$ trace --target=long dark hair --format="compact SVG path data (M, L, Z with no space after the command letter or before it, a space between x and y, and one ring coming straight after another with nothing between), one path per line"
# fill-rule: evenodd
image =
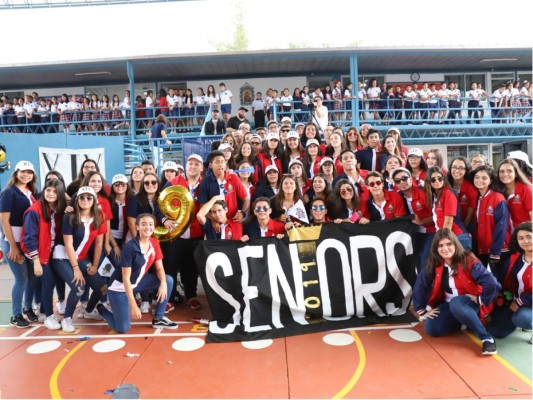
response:
M147 173L143 176L143 180L139 193L135 196L137 196L139 203L142 207L148 207L149 203L148 196L145 190L144 180L149 176L153 176L156 180L158 183L157 188L157 192L156 190L154 201L157 201L160 191L161 191L160 182L156 174L152 173Z
M33 172L33 177L31 181L27 184L27 186L30 190L31 192L34 197L37 193L37 176L35 172ZM18 181L17 174L20 170L16 169L12 174L7 183L7 186L12 186L16 185Z
M436 196L435 202L438 201L441 195L445 188L451 189L450 184L447 180L441 168L437 166L431 167L427 170L426 176L424 182L424 188L426 195L426 203L429 208L432 208L434 203L433 196L434 194L433 189L431 186L431 175L435 173L439 173L443 179L443 186L440 192Z
M489 178L491 182L488 189L503 194L505 189L503 185L497 178L496 172L495 171L492 166L488 165L482 165L473 170L472 173L472 178L474 178L477 173L483 171L485 171L489 177Z
M57 197L57 204L55 212L59 216L58 220L62 221L65 209L67 204L65 195L66 191L64 184L60 180L56 179L51 179L46 181L43 189L42 194L38 201L41 203L42 209L43 217L46 222L51 222L51 217L52 211L50 205L45 199L44 192L47 188L51 187L56 189Z
M90 162L94 163L95 167L96 167L96 171L100 171L98 164L95 160L91 159L87 159L82 162L80 169L76 178L75 181L79 182L81 184L82 181L84 177L83 172L84 167L86 163Z
M521 231L529 231L527 232L533 233L533 224L530 220L526 222L521 223L517 226L516 226L512 234L509 244L509 249L511 253L518 253L522 254L524 253L523 249L521 249L518 243L518 232Z
M450 163L448 169L447 180L453 188L454 184L454 179L451 172L453 163L457 160L462 161L465 165L466 169L465 171L464 180L472 181L473 177L471 166L466 157L462 156L456 156Z
M91 171L86 175L81 184L81 186L90 186L89 183L92 177L96 175L100 176L102 183L102 187L98 193L96 193L97 195L106 199L109 200L109 195L106 188L107 183L104 176L98 171Z
M287 179L292 179L295 183L295 190L293 196L295 204L299 200L303 201L303 197L300 189L299 184L296 179L291 175L284 175L281 180L278 193L270 199L271 203L276 209L281 210L283 209L283 205L284 195L283 188L282 190L283 182Z
M74 204L74 210L69 216L70 221L71 225L75 227L76 229L82 227L83 223L81 219L81 215L79 205L79 198L80 197L76 196ZM99 210L97 198L93 198L93 203L91 207L91 215L93 219L92 229L95 230L101 226L103 222L100 209Z
M427 275L430 280L433 280L435 273L435 268L442 264L444 262L438 251L439 242L444 239L448 239L454 245L455 250L450 267L453 272L456 272L458 267L460 266L465 270L467 270L467 262L469 258L476 257L470 252L465 250L456 235L449 229L445 228L436 232L430 248L429 255L424 267L426 270Z
M332 192L327 200L328 212L331 218L340 218L342 214L344 208L349 208L345 202L342 198L340 194L340 189L342 185L349 185L352 189L354 195L352 199L351 207L352 211L359 207L359 197L355 188L353 184L347 179L344 178L337 181L334 187Z

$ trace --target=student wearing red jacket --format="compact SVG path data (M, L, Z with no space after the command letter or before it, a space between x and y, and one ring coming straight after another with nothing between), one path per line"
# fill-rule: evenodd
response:
M470 250L472 246L472 241L470 235L459 225L458 206L458 201L456 196L451 191L450 183L445 179L445 175L442 169L438 165L428 169L424 184L424 189L426 193L426 198L427 204L432 210L434 222L437 230L445 229L446 228L452 230L456 235L465 249Z
M370 195L368 199L362 203L362 217L359 223L364 224L372 221L389 220L407 215L403 200L399 193L384 190L384 179L380 172L373 171L368 173L366 180L366 185L369 191Z
M275 165L278 171L283 171L282 159L283 153L283 149L280 144L279 135L273 132L269 132L261 150L257 155L257 159L261 162L260 163L262 170L260 176L266 176L266 168L271 165Z
M48 329L55 330L62 328L54 314L53 305L53 293L56 279L56 275L50 264L53 248L57 241L61 242L60 237L61 222L66 205L65 188L61 181L53 179L46 181L40 199L25 211L21 247L26 256L32 260L35 276L41 277L43 286L40 311L45 313L46 317L44 324Z
M503 338L509 335L518 327L530 331L532 330L532 276L533 244L532 221L522 223L515 228L511 239L509 248L512 253L510 265L504 284L504 289L511 292L513 299L509 304L496 308L493 314L493 319L490 330L493 335L497 338ZM530 342L533 343L533 335Z
M514 159L505 159L501 161L496 169L499 181L505 186L505 193L511 218L512 225L516 226L523 222L530 221L533 219L533 204L532 185L520 169Z
M477 206L478 192L472 183L467 180L467 177L470 176L471 169L467 159L463 156L455 157L450 164L447 178L453 193L458 197L459 211L459 216L465 227L472 235L475 229L474 223L475 219L475 211Z
M180 300L176 289L177 283L177 273L179 269L187 304L192 309L197 309L201 308L201 303L197 300L198 270L193 254L195 245L198 241L203 240L203 231L196 217L197 213L200 208L200 204L198 201L199 187L202 180L201 175L203 168L203 161L201 156L197 154L192 154L188 156L185 168L186 170L185 176L179 175L167 183L166 187L175 186L181 186L187 189L193 198L194 204L192 219L191 223L185 232L172 242L166 243L162 243L162 249L164 256L163 263L166 273L174 279L175 285L169 290L170 296L167 305L166 312L172 311L175 307L175 303ZM164 226L170 229L174 229L175 222L164 215L158 210L157 216L162 222Z
M253 215L252 213L243 226L244 234L241 240L247 241L251 238L270 237L274 236L278 239L283 239L285 232L285 226L283 223L270 218L271 211L269 198L264 197L260 197L253 202L252 209Z
M444 336L453 332L460 331L463 324L467 326L482 342L482 354L488 355L497 353L496 343L481 321L490 313L493 301L501 287L494 277L473 254L465 250L454 233L446 228L438 231L432 243L429 257L424 267L418 276L413 291L413 304L415 312L419 315L420 320L425 320L425 331L428 335L436 337Z
M495 171L491 166L485 165L477 168L473 172L474 176L474 184L479 192L479 197L477 209L477 254L484 265L490 264L492 273L494 274L500 284L503 284L508 263L509 256L508 245L511 234L509 223L509 217L507 204L503 195L496 190L497 182Z

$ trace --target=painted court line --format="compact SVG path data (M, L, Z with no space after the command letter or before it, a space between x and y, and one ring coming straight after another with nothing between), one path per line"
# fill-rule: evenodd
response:
M99 339L106 338L104 339L117 338L134 338L157 337L176 337L207 336L207 333L163 333L157 334L153 333L151 334L111 334L83 335L58 335L40 336L20 337L22 336L14 337L0 337L0 341L20 340L24 341L29 340L42 340L65 339L78 339L88 337L91 339Z
M42 326L45 326L43 325L36 325L27 330L25 330L25 332L18 337L25 337L29 336L29 335L37 330Z

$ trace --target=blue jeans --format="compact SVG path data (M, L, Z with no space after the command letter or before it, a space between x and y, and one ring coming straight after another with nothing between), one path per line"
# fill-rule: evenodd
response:
M22 313L22 309L23 299L24 297L24 309L31 309L34 295L35 285L35 277L33 269L33 265L29 259L25 258L23 263L19 264L13 261L8 259L7 255L11 248L9 242L3 240L3 249L5 256L5 258L15 278L12 290L12 311L13 317ZM20 251L20 244L17 243L18 247Z
M423 268L426 261L428 257L431 246L435 233L420 233L419 231L416 235L416 238L418 246L417 247L419 252L418 256L417 265L417 272L420 272Z
M41 313L43 310L47 317L54 314L53 307L53 293L57 278L56 274L53 269L51 265L42 265L43 270L43 274L40 280L42 284L41 309Z
M450 302L446 302L440 303L437 307L440 312L436 318L432 319L427 319L425 323L425 331L428 335L436 337L443 336L455 331L460 331L462 324L466 325L471 331L477 335L480 340L490 339L491 337L482 323L478 315L479 309L479 305L475 303L466 295L461 295L452 298Z
M76 284L72 281L74 277L73 269L68 259L52 259L51 264L53 271L69 286L70 290L67 300L66 304L64 318L70 318L72 317L77 304L80 298L85 291L85 284Z
M101 276L98 272L93 275L89 275L87 272L88 265L90 261L87 259L77 261L80 269L86 282L86 286L90 287L92 291L85 309L89 312L93 311L93 310L97 304L101 299L103 295L107 290L107 278Z
M127 296L125 292L119 292L108 290L108 298L112 308L112 312L106 308L100 308L100 312L110 327L119 333L126 333L130 329L131 323L131 318L129 304ZM148 273L142 278L137 287L133 290L134 294L143 291L157 291L160 285L160 281L157 275ZM173 278L166 274L167 292L167 296L163 302L157 304L157 306L154 318L159 319L163 317L170 293L174 283Z
M531 307L521 307L515 312L511 311L508 306L503 306L501 307L496 307L493 312L492 316L493 316L492 322L489 330L492 335L497 338L504 338L510 335L517 327L528 330L532 330L532 320L533 312Z

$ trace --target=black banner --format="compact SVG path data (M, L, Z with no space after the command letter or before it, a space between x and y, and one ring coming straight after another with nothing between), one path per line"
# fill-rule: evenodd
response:
M290 230L288 239L280 240L269 238L253 239L246 243L223 240L200 241L194 253L212 313L212 319L209 325L208 342L221 342L272 338L381 323L402 323L415 321L408 309L416 276L414 240L416 226L406 218L392 221L362 225L346 223L338 224L332 223Z

